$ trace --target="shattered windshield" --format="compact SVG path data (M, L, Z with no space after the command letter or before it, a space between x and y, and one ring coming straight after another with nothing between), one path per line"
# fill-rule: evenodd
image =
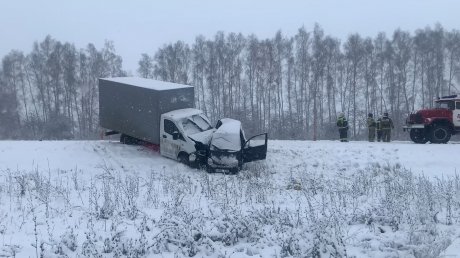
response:
M184 129L187 133L189 135L205 131L206 131L213 128L212 127L209 122L200 115L194 115L192 116L187 118L182 121L182 124Z

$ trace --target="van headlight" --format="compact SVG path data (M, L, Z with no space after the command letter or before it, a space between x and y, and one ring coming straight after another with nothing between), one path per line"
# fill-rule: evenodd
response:
M195 162L196 160L196 154L193 153L189 155L189 161L191 162Z

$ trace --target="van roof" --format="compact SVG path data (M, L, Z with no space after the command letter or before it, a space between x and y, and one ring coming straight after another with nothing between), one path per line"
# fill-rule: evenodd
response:
M163 90L167 90L193 87L193 86L175 83L167 82L156 80L137 77L114 77L110 78L100 78L100 80L104 80L109 81L135 86L145 88L161 91Z

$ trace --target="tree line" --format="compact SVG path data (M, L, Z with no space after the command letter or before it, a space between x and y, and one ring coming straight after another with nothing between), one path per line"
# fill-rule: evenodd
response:
M34 42L32 51L28 54L14 50L3 57L0 72L0 138L7 139L89 139L97 137L99 131L98 120L98 96L97 79L102 77L121 76L126 76L126 72L122 71L122 58L117 55L112 42L106 41L103 49L98 49L92 44L88 44L86 48L78 50L72 43L63 43L48 36L41 42Z
M343 42L325 33L317 23L310 33L302 26L295 36L287 37L279 30L273 38L259 39L253 35L245 37L241 34L218 32L211 40L199 35L193 44L189 45L181 41L165 45L152 55L144 54L139 62L138 74L143 77L194 85L196 89L196 106L206 111L213 121L222 117L231 117L241 120L247 129L253 132L267 131L273 139L332 139L338 137L335 125L338 112L343 112L349 118L351 139L365 139L367 113L379 116L388 111L394 122L396 139L406 137L401 128L410 112L421 107L433 107L434 98L458 92L460 73L460 34L458 30L447 31L440 25L417 30L413 33L397 29L391 37L381 32L374 38L352 34Z
M349 120L351 139L366 139L366 114L373 113L376 117L388 111L396 127L394 135L397 139L405 137L401 129L408 113L420 107L433 107L433 98L458 92L458 84L460 80L460 34L458 30L447 31L440 25L417 30L413 33L397 29L390 37L381 32L374 38L351 34L344 41L326 34L317 23L311 32L302 27L292 36L286 36L279 30L272 38L260 39L254 35L245 36L240 33L217 32L211 40L199 35L191 45L182 41L166 44L151 54L145 53L141 55L137 72L139 76L195 86L196 107L205 111L212 121L225 117L240 119L248 133L267 131L272 139L337 139L335 123L338 112L344 112ZM102 49L98 50L92 43L84 49L77 50L73 44L60 42L48 36L41 42L35 42L31 53L25 54L19 51L12 51L2 59L0 71L0 138L27 139L87 139L97 137L100 131L98 124L98 101L97 78L128 75L122 68L122 58L116 54L113 42L107 41Z

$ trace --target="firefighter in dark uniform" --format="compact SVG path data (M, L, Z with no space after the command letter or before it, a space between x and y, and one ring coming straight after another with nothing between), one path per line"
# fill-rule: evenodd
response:
M376 128L377 140L379 143L382 139L381 121L381 118L378 118L376 122Z
M385 112L381 120L380 125L382 132L382 136L383 142L390 142L391 140L391 130L395 128L394 127L392 120L389 117L387 112Z
M372 113L369 113L368 116L367 120L368 132L368 138L369 142L374 142L375 140L376 127L376 123Z
M337 124L337 125L339 129L340 141L343 142L348 142L347 134L348 130L348 122L344 115L344 113L340 113L338 117Z

